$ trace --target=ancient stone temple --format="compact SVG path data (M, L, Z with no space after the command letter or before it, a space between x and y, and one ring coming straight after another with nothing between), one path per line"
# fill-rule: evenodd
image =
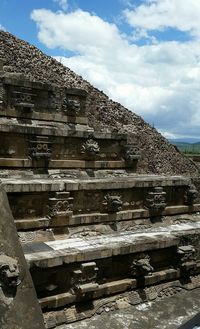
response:
M88 125L87 108L87 94L85 90L74 88L67 88L57 85L33 81L21 73L4 71L2 63L0 76L0 178L2 186L7 195L19 238L43 314L46 328L54 328L61 324L68 323L90 317L97 312L102 312L107 304L116 309L120 299L126 300L127 304L133 305L179 293L182 289L189 290L200 287L200 209L198 191L189 177L179 176L138 174L137 169L138 162L142 161L142 150L134 140L130 143L127 135L115 132L95 130ZM0 257L0 269L9 261L3 253Z

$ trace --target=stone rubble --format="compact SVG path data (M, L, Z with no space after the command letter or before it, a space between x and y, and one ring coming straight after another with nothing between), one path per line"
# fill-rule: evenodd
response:
M53 58L44 54L34 46L17 38L8 32L0 31L0 58L5 59L4 70L8 72L18 72L24 74L34 81L48 82L68 87L73 87L85 89L88 93L87 105L89 122L90 126L96 129L104 130L108 129L129 134L130 141L137 141L139 147L143 150L142 155L142 159L138 167L138 173L173 174L186 174L194 175L198 173L198 168L192 161L185 157L159 133L154 128L149 125L139 116L125 108L120 104L111 100L101 91L94 87L88 82Z

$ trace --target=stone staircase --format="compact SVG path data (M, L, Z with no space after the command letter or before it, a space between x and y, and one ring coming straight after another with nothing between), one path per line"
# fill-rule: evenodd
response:
M40 304L44 314L46 328L53 328L61 324L68 323L91 316L108 305L117 306L116 300L124 298L128 304L135 304L177 293L183 289L193 289L200 286L200 247L199 243L200 231L200 204L196 202L198 193L188 177L175 176L137 175L137 163L142 160L142 150L138 149L137 143L129 145L127 136L106 131L97 132L90 128L85 115L86 95L84 90L60 88L56 86L30 81L21 74L0 72L0 179L7 194L27 263L28 263Z

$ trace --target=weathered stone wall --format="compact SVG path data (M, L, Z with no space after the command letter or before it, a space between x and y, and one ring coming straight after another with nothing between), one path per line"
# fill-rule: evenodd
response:
M41 312L33 285L31 277L20 246L13 218L11 213L6 194L0 185L0 265L0 329L40 329L44 328L43 318Z
M6 32L0 31L0 57L4 58L5 62L4 69L8 72L20 72L25 74L29 77L34 80L49 82L68 87L68 88L75 87L84 89L89 93L87 104L87 112L89 119L89 123L92 127L104 129L107 128L127 133L131 142L137 140L139 147L143 149L143 158L137 171L151 173L178 174L195 174L198 170L194 163L182 155L165 139L153 128L146 123L141 118L118 103L112 101L102 92L90 85L89 83L54 59L45 55L35 47L25 42L18 39L12 35Z

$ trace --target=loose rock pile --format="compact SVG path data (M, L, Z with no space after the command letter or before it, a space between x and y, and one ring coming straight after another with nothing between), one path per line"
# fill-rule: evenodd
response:
M140 117L122 106L122 105L109 99L105 94L94 87L80 76L75 73L68 68L64 66L53 58L46 55L32 45L19 39L7 32L0 31L0 57L5 60L4 70L10 72L19 72L24 74L34 80L53 83L68 87L84 88L88 93L88 102L87 107L90 126L103 130L107 128L121 132L128 133L131 142L133 140L138 142L139 147L143 149L143 153L142 160L137 171L146 173L169 174L196 174L198 170L195 164L184 156L160 134Z

